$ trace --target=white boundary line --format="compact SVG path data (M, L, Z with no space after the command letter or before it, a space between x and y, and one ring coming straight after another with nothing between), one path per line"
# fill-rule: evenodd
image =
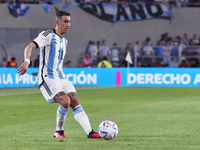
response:
M37 92L32 92L18 93L4 94L0 94L0 96L6 96L19 95L23 95L34 94L38 94L42 92L39 91ZM77 92L79 90L92 90L101 89L114 88L118 88L116 87L88 87L86 88L76 88Z
M37 94L41 92L28 92L26 93L19 93L5 94L0 94L0 96L5 96L18 95L22 95L33 94Z

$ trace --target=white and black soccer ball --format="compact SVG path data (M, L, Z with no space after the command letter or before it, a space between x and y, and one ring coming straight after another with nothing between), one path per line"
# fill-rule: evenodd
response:
M102 138L106 140L110 140L115 138L117 136L118 132L118 127L116 123L110 120L105 120L107 121L104 121L99 125L98 132L101 137Z

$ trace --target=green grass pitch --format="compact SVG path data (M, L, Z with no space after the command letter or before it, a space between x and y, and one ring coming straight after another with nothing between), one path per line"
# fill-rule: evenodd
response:
M200 150L200 88L172 87L76 87L79 99L90 120L92 128L97 131L100 123L105 120L113 120L119 126L119 132L116 138L112 140L94 139L88 139L83 129L74 119L71 109L69 109L64 127L67 139L56 139L52 137L55 130L56 122L56 111L59 104L49 104L43 97L38 88L27 88L5 89L0 89L0 150L130 150Z

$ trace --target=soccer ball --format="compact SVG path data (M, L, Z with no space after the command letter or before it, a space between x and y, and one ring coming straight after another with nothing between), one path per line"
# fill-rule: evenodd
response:
M118 127L116 123L110 120L105 120L107 121L104 121L99 125L98 132L101 137L102 138L106 140L110 140L115 138L117 136L118 132Z

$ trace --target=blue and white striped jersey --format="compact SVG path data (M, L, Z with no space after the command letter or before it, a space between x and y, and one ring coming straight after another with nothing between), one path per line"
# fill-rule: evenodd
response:
M44 83L44 78L49 77L47 78L53 79L58 78L62 79L65 78L65 74L63 72L63 62L66 52L67 40L65 37L61 37L57 34L56 33L54 29L49 29L51 30L47 30L40 33L37 38L35 38L33 42L37 45L36 46L40 48L40 61L38 77L39 79L39 86L43 81Z

